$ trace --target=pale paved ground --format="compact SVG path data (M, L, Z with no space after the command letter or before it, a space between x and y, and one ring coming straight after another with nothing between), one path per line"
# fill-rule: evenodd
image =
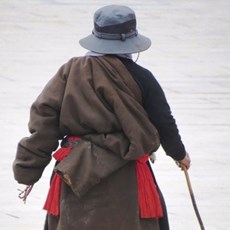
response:
M149 68L159 80L165 91L181 132L185 144L192 157L192 167L189 173L201 215L207 230L226 230L230 228L230 108L230 0L173 0L127 0L113 2L127 4L134 8L137 14L139 31L151 37L153 43L152 48L140 55L139 63ZM0 229L9 230L17 229L22 230L35 230L42 229L44 214L42 209L48 186L48 181L52 166L48 167L43 177L35 187L26 205L22 204L17 198L17 188L21 188L13 179L11 167L17 143L20 138L28 134L27 127L29 107L49 78L53 76L61 65L73 56L83 55L85 51L78 44L78 40L89 33L92 27L92 15L96 8L113 1L47 0L0 0L0 97L1 156L0 165ZM160 149L157 164L153 166L167 203L170 221L172 230L195 230L199 229L190 200L183 173L176 166Z

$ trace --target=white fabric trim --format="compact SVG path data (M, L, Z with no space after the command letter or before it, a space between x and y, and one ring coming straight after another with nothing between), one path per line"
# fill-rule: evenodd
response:
M107 54L102 54L91 51L88 52L84 55L87 56L103 56ZM132 54L113 54L116 56L122 57L123 58L132 59Z

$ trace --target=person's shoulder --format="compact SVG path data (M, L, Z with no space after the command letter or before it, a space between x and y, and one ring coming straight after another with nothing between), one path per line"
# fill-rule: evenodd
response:
M131 59L126 59L125 61L127 65L128 65L132 68L138 70L136 71L140 72L145 76L149 78L152 78L153 76L152 72L148 69L142 65L140 64L139 64L133 60Z
M139 64L135 63L141 71L142 73L142 79L143 77L146 81L150 81L154 82L157 81L153 73L152 72L152 71L145 67Z
M72 64L86 59L88 57L86 56L73 56L75 57L71 57L66 63L67 64Z
M98 56L85 55L83 56L79 56L70 58L68 62L66 63L68 64L75 65L84 64L88 62L93 62L98 58L100 58L100 57L100 56L96 57ZM102 55L101 58L104 58L103 57Z
M65 68L68 68L66 69L70 68L80 65L87 60L91 59L90 58L89 56L74 56L76 57L72 57L66 61L63 65L64 67L65 65Z
M69 75L69 74L71 70L80 69L91 68L89 67L93 64L91 63L95 63L95 59L97 59L93 56L86 55L84 56L77 56L69 58L60 68L64 73L65 75Z
M76 66L76 62L77 64L81 58L82 57L72 57L70 58L65 62L61 65L58 71L58 73L59 75L68 76L71 69L75 66Z

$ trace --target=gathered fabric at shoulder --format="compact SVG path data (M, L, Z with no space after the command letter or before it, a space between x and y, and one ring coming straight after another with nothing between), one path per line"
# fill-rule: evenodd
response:
M139 87L126 68L119 59L114 56L88 57L77 58L72 61L67 79L66 87L60 114L60 128L65 134L70 135L84 136L93 142L111 149L110 133L122 132L129 143L129 149L121 157L127 160L136 159L145 153L154 151L158 148L160 144L158 132L154 126L150 121L142 105L142 96ZM93 134L104 134L100 137Z

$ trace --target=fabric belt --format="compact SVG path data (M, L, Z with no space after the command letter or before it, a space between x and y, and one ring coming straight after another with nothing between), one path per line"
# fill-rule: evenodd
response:
M136 161L135 168L137 179L138 199L140 218L159 218L163 216L162 208L159 196L153 177L147 164L148 159L150 154L145 154ZM60 213L60 199L61 193L62 177L57 173L55 173L52 179L49 191L43 209L47 210L48 213L57 217ZM73 147L74 146L63 146L56 151L53 156L57 161L61 161L69 154ZM78 137L68 137L67 140L68 142L77 141L81 139Z

